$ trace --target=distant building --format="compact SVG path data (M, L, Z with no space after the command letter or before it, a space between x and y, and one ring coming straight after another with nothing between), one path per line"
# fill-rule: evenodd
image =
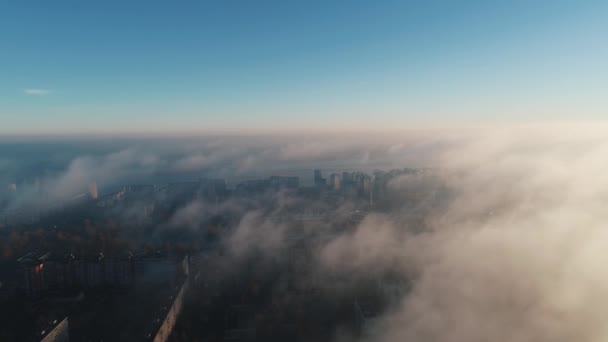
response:
M124 186L119 190L110 194L104 195L102 200L98 202L98 205L102 203L104 204L100 206L109 206L114 205L119 202L127 200L136 201L149 201L153 198L157 188L153 185L146 184L144 185L130 185Z
M28 253L28 254L18 259L22 272L23 280L22 286L28 296L39 297L46 288L41 271L43 267L43 263L40 259L41 255L37 253Z
M139 184L135 185L128 185L123 188L126 194L133 195L139 197L144 197L151 196L154 194L155 190L155 186L150 184Z
M352 173L350 172L343 172L342 175L342 181L343 185L347 185L352 183L353 179L352 177Z
M48 294L54 294L69 293L78 290L106 287L111 288L125 288L130 286L134 279L134 259L131 254L115 257L106 258L102 253L83 257L76 257L72 254L63 256L58 256L48 253L42 255L38 253L29 253L18 260L22 269L22 288L27 296L36 298Z
M134 268L135 276L140 277L144 276L148 282L152 282L173 284L175 280L176 276L182 265L181 264L177 264L165 254L160 253L136 253L134 257Z
M237 184L235 190L237 194L242 195L250 195L261 194L266 192L272 189L270 179L263 179L261 180L249 180L241 182Z
M372 180L371 176L368 175L363 173L359 173L355 175L355 180L357 187L359 193L364 196L369 196L370 193L372 188Z
M339 191L341 188L341 176L338 174L334 174L336 173L330 175L330 187L335 191Z
M297 189L299 186L299 178L297 177L279 176L272 176L269 178L270 184L274 189L274 190L289 189Z
M93 200L97 200L99 196L98 195L98 190L97 185L95 181L94 181L90 183L88 187L88 192L89 198Z
M295 190L299 188L299 177L281 176L272 176L267 179L249 180L238 183L235 188L235 192L239 195L257 195L272 191L287 190Z
M132 262L130 260L126 260L122 258L106 258L104 261L104 282L105 284L119 288L127 288L132 284L134 275Z
M105 258L101 253L100 255L94 256L87 258L86 263L86 281L87 287L92 288L96 288L101 287L104 283L104 273Z
M326 181L322 176L321 170L317 169L315 170L314 171L314 184L316 187L323 188L326 186Z
M151 216L154 212L156 208L156 200L155 195L157 191L157 187L154 185L144 184L146 185L128 185L121 188L118 191L106 194L100 197L96 204L98 207L109 208L120 205L128 201L128 205L136 215L137 219L144 219Z
M196 198L199 193L201 185L201 181L192 181L190 182L179 182L169 183L167 186L167 194L169 198L173 201L180 202L188 202Z
M17 188L17 184L15 183L12 183L8 184L7 188L9 192L16 192Z
M220 201L228 197L227 181L224 179L212 179L202 178L200 182L199 196L204 199L212 201Z

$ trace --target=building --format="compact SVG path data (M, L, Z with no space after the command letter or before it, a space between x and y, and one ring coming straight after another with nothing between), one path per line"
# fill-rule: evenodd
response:
M200 181L196 181L192 182L175 182L167 184L167 194L169 198L173 201L182 202L188 202L194 199L198 195L201 185Z
M105 288L121 289L131 286L134 280L134 258L130 253L126 255L114 256L107 258L101 253L93 255L77 257L72 254L60 256L51 254L29 253L18 260L22 270L22 282L21 287L28 296L36 298L49 294L67 294L84 289Z
M353 179L355 183L359 194L363 196L368 197L372 189L372 179L370 175L363 173L358 173L354 174Z
M136 277L145 278L146 282L151 283L160 283L173 285L179 272L181 264L177 264L166 255L157 251L156 253L136 253L134 257L134 272Z
M200 182L199 196L204 199L217 202L222 200L228 197L227 181L224 179L212 179L202 178Z
M270 191L291 190L297 190L299 187L299 177L283 176L272 176L267 179L249 180L238 183L235 188L235 192L239 195L256 195L263 194Z
M331 174L330 179L330 184L329 184L332 190L337 191L339 191L341 188L341 178L340 174L339 174L333 173L335 174Z
M17 260L21 267L22 279L21 287L27 296L37 298L52 292L54 293L70 289L76 285L73 281L74 275L70 273L71 269L68 264L69 260L47 253L44 254L32 252Z
M99 196L98 195L98 190L97 185L95 181L94 181L90 183L88 187L88 192L89 198L93 200L97 200Z
M289 189L292 190L298 189L299 185L299 178L297 177L281 176L271 176L269 179L271 187L275 190Z
M354 196L358 193L357 186L355 179L355 177L356 173L348 172L343 172L341 178L341 192L349 196Z
M37 253L33 252L22 257L17 260L20 265L22 274L22 287L27 295L33 297L40 297L46 288L41 271L43 268L43 263L40 259L41 255Z
M314 185L319 188L324 188L326 185L326 181L322 176L321 170L317 169L315 170L314 171Z
M105 257L101 254L88 257L87 256L85 265L86 269L86 287L91 288L98 288L104 286L105 270Z
M342 175L342 181L343 185L348 185L352 183L353 182L352 173L350 172L343 172Z
M110 257L104 259L104 283L105 285L117 288L128 288L133 283L134 275L133 263L131 257L127 256L128 257Z
M272 189L270 179L263 179L261 180L249 180L241 182L236 185L235 192L239 195L246 195L244 196L251 195L262 194Z
M126 194L137 197L141 197L146 198L146 197L154 195L156 189L154 185L148 184L138 184L134 185L128 185L123 187L123 191L124 190Z

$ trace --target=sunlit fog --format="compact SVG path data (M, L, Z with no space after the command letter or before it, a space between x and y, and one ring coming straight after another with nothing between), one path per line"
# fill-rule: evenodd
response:
M608 50L605 43L608 6L596 1L477 2L473 1L286 2L282 1L186 2L134 1L75 2L62 1L0 3L0 341L85 342L117 341L438 342L608 342L608 272L608 136L606 90Z

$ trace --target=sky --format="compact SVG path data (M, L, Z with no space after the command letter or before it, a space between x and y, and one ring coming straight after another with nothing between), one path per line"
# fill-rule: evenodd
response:
M23 1L0 2L0 134L115 132L247 131L403 129L421 124L569 120L601 120L607 117L608 62L608 2L592 1L234 1Z

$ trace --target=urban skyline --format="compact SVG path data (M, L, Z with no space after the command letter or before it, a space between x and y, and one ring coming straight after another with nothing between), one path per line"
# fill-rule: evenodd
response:
M608 175L608 62L608 2L596 0L486 0L218 1L110 0L93 2L74 0L0 1L0 341L49 342L89 341L218 342L490 342L607 342L608 288Z

